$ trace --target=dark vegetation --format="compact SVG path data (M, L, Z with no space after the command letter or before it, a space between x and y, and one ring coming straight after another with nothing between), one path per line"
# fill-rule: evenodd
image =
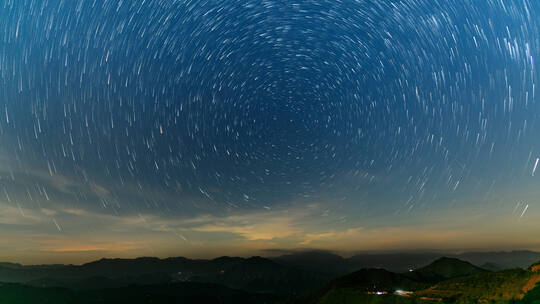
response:
M528 292L524 297L520 303L523 304L540 304L540 284L537 284L535 288Z
M277 297L271 294L253 293L232 289L217 284L186 282L146 286L132 285L124 287L93 290L73 290L65 288L37 288L14 283L4 284L0 287L0 303L20 304L37 303L63 304L124 303L136 304L141 303L262 303L275 303Z

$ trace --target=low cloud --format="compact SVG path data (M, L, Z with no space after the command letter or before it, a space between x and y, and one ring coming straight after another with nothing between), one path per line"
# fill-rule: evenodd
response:
M257 254L268 248L281 248L287 251L299 249L318 249L344 253L361 250L392 250L433 248L442 249L523 248L536 249L540 244L530 242L536 239L537 223L533 220L511 218L499 218L471 213L469 217L458 217L451 223L441 220L448 218L449 212L434 213L422 223L385 218L384 222L394 222L393 226L381 226L376 216L364 221L362 226L353 226L342 220L344 215L333 211L321 202L302 205L292 208L275 208L248 212L239 210L222 216L208 214L180 217L174 215L162 216L147 213L121 215L105 214L86 209L73 207L43 208L25 208L12 202L0 201L0 235L2 249L0 260L31 263L40 262L83 262L104 257L168 256L213 257L220 255L246 255ZM500 239L512 240L501 244ZM471 229L473 225L480 228Z

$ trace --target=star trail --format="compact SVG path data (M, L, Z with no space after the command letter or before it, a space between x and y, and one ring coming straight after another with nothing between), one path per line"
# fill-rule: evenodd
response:
M539 209L540 107L536 83L540 77L536 62L540 56L540 4L534 1L457 0L347 1L157 0L135 1L109 0L4 0L0 6L0 189L0 258L33 262L67 260L78 262L95 257L157 255L217 256L223 253L246 255L269 249L320 248L341 251L433 248L452 249L538 249Z

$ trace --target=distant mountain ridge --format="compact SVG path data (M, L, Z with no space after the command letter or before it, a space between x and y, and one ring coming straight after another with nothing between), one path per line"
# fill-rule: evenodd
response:
M162 259L151 257L142 257L134 259L112 259L106 258L80 265L31 265L27 266L15 263L0 263L0 281L21 283L36 282L45 277L64 280L102 276L113 278L125 277L127 281L134 280L138 276L152 274L167 274L172 280L183 281L193 279L208 281L222 280L222 278L209 278L222 270L227 271L233 270L238 271L249 259L234 257L220 257L212 260L190 259L183 257L174 257ZM482 265L488 270L498 270L519 267L524 268L540 260L540 252L526 251L498 252L472 252L455 255L444 255L432 252L367 254L358 254L346 259L334 253L323 251L304 251L271 258L259 258L259 262L272 262L276 269L286 268L306 272L319 277L317 281L329 279L357 271L364 268L382 268L395 272L407 272L421 268L443 256L469 262L478 267Z
M152 257L143 257L134 259L102 259L81 265L29 266L0 265L0 282L23 283L31 286L42 287L62 287L74 289L86 289L119 288L134 284L143 285L150 285L180 282L195 282L219 284L231 288L252 292L264 292L284 295L310 291L319 288L332 277L327 275L279 264L269 259L258 257L245 258L231 257L222 257L211 260L193 260L182 257L161 259Z
M525 268L535 262L540 261L540 252L529 251L489 252L467 252L459 254L448 254L432 252L423 252L385 253L377 254L373 253L357 254L349 258L345 258L333 253L321 251L307 251L303 252L292 253L271 259L281 264L323 273L343 275L352 272L365 268L383 268L395 272L406 272L423 267L442 257L453 258L468 262L478 267L486 265L489 270L498 270L516 268Z
M339 275L351 272L352 268L348 260L339 255L330 252L322 251L305 251L291 254L287 254L277 257L271 259L276 262L283 265L294 267L317 272L334 275Z

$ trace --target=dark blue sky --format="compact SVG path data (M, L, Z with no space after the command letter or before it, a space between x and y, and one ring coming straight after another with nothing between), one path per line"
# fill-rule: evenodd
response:
M6 0L0 6L0 188L0 235L6 234L0 244L6 258L47 261L58 257L80 261L96 256L177 255L215 256L217 251L244 255L271 248L321 248L342 251L435 248L450 249L538 249L539 181L535 171L540 156L539 123L540 106L535 86L539 76L535 62L540 54L540 5L534 1L299 1L234 1Z

